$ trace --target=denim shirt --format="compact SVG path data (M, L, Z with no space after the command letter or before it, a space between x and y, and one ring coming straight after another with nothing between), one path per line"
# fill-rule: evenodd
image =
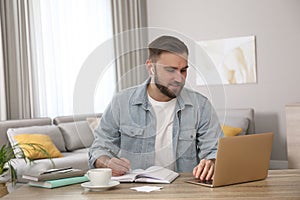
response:
M90 168L94 168L94 163L98 157L105 155L112 157L115 153L120 157L126 158L130 161L132 169L140 168L145 169L150 166L154 165L156 126L156 121L154 111L148 99L147 92L147 88L150 78L144 84L124 90L115 95L102 116L99 127L94 131L95 139L89 151L89 164ZM175 170L179 172L191 172L201 159L209 159L216 158L218 139L223 136L216 113L208 99L199 93L185 88L183 88L180 94L177 98L177 102L175 108L175 115L173 123L173 148L176 161L175 164Z

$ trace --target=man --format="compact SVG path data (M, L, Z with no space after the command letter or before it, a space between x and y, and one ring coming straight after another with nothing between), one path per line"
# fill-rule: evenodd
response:
M208 99L197 92L184 88L188 65L188 48L183 42L176 38L171 36L161 36L149 44L149 57L146 62L146 67L150 76L148 80L141 85L127 89L115 95L102 117L99 127L95 130L95 140L90 149L89 154L89 163L91 168L95 167L97 168L106 167L111 168L114 176L122 175L131 169L142 168L144 169L153 165L159 165L180 172L193 172L193 175L197 178L208 180L213 178L218 139L223 136L216 114Z

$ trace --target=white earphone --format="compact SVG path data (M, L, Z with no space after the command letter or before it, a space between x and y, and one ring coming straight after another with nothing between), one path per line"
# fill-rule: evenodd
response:
M152 74L154 74L154 71L152 66L151 69Z

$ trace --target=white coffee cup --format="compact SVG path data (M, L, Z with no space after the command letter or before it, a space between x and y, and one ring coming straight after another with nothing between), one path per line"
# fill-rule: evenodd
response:
M112 174L112 170L109 168L96 168L94 169L90 169L87 173L87 175L91 183L91 185L96 186L104 186L108 185L111 179Z

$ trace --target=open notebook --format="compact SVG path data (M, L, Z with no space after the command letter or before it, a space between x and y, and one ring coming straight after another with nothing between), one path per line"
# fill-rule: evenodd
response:
M122 182L139 182L158 183L170 183L174 180L179 176L179 174L171 170L164 168L160 166L152 166L144 170L142 169L137 169L133 170L126 174L121 176L114 176L113 175L112 180L116 180Z
M186 180L186 182L211 187L215 187L258 180L266 179L268 173L269 163L272 149L273 133L269 132L270 133L263 133L240 136L228 137L220 138L219 140L217 156L215 167L214 179L206 182L201 181L200 179L196 179Z

